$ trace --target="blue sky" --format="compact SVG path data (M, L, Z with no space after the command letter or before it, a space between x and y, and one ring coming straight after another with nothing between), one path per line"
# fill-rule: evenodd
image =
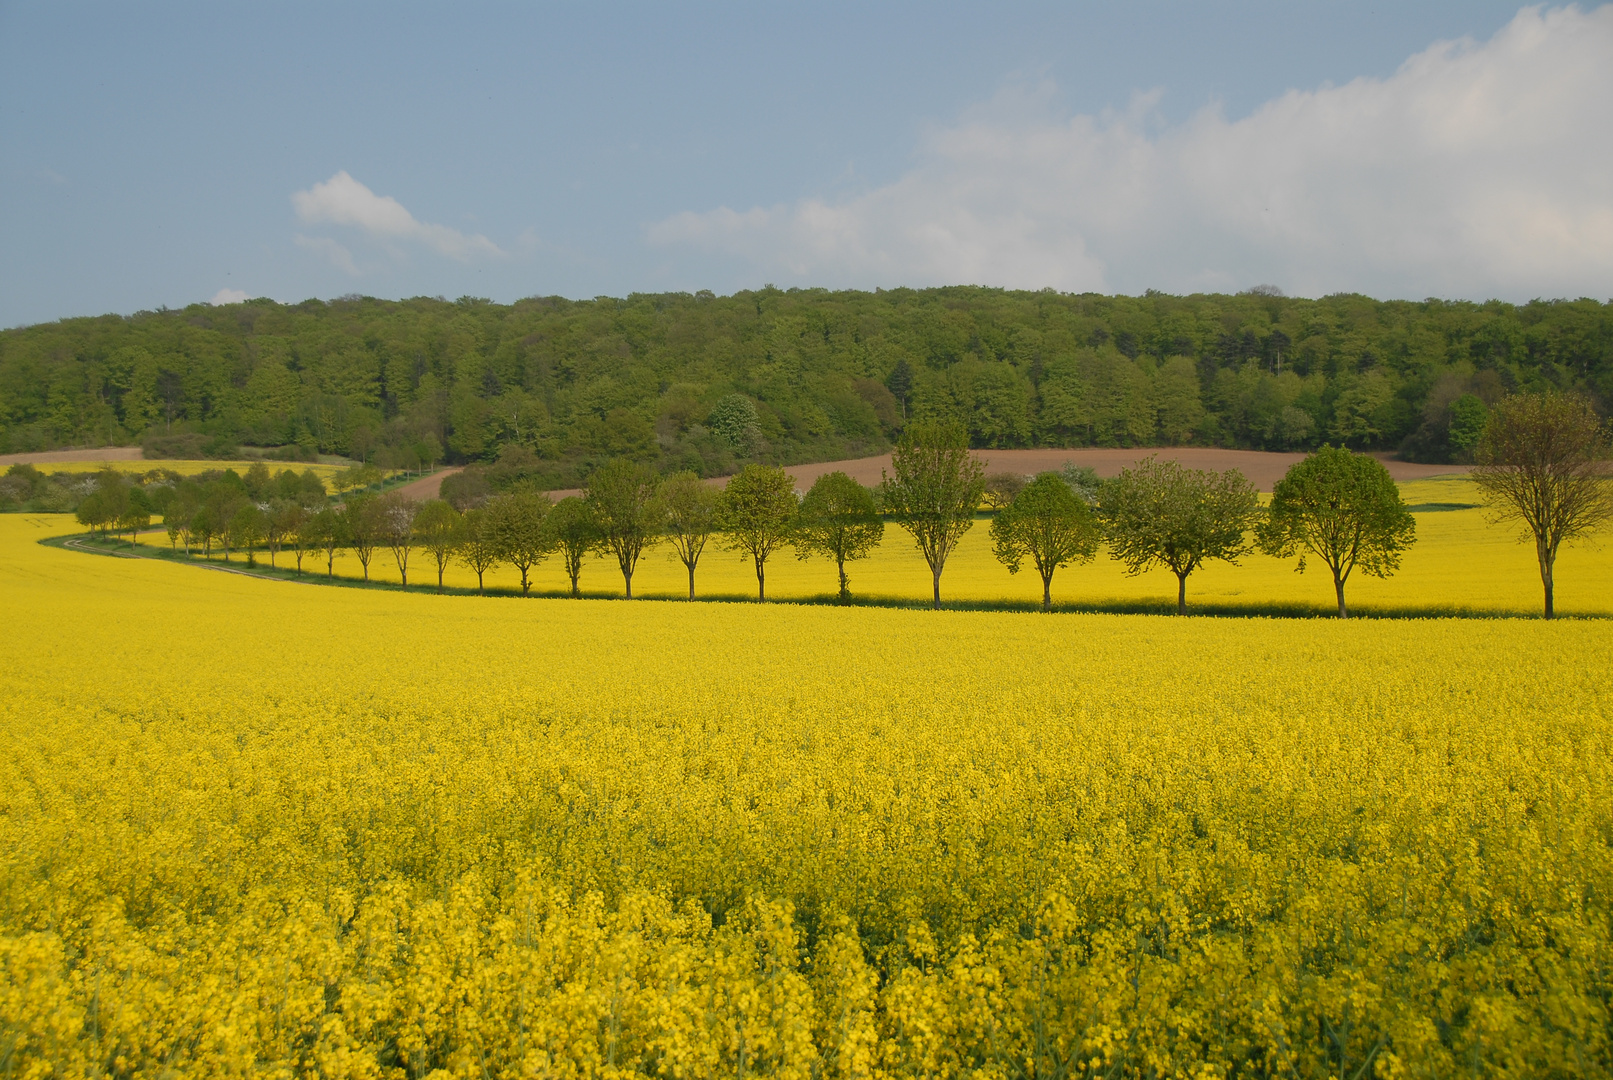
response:
M1532 9L1473 0L1462 3L640 5L0 4L0 326L257 294L287 301L341 295L570 296L781 285L863 287L959 283L1106 291L1237 289L1270 282L1302 296L1348 289L1383 296L1613 296L1613 8Z

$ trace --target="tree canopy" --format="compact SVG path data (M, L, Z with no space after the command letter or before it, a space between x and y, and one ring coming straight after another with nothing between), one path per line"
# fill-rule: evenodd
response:
M1026 557L1030 559L1040 576L1043 584L1043 611L1051 610L1051 580L1056 570L1071 563L1088 561L1094 556L1100 537L1097 519L1085 499L1058 473L1045 472L1021 488L1008 505L999 510L993 520L991 528L995 556L1012 573L1017 573Z
M1579 395L1544 394L1515 396L1500 403L1490 414L1475 454L1478 466L1470 475L1484 493L1496 520L1521 523L1535 546L1544 592L1544 618L1554 618L1554 565L1560 545L1590 532L1613 517L1613 476L1610 472L1604 426L1588 401Z
M1235 468L1220 472L1186 469L1174 462L1151 456L1101 486L1099 505L1104 537L1113 555L1134 575L1155 566L1164 566L1178 577L1178 614L1186 614L1186 578L1206 561L1222 560L1234 563L1252 548L1247 534L1256 524L1261 510L1254 486Z
M727 547L750 556L757 578L759 602L765 600L765 565L772 552L792 540L797 505L793 478L777 467L752 464L747 466L731 479L718 498L715 520L716 527L724 533Z
M866 558L883 538L884 527L873 492L842 471L833 471L820 476L802 499L797 514L795 540L798 556L803 559L818 555L834 560L838 574L840 603L850 600L849 581L845 567L846 562Z
M1324 447L1292 466L1274 488L1273 499L1259 531L1259 545L1268 554L1281 558L1300 553L1299 571L1304 571L1307 553L1321 559L1331 571L1340 618L1348 617L1344 586L1356 568L1371 576L1386 577L1398 569L1401 554L1415 541L1415 521L1387 469L1377 459L1337 447Z
M940 581L945 563L963 535L968 532L985 491L983 465L968 452L967 433L956 423L916 422L907 429L893 452L891 473L885 475L879 490L884 511L913 537L932 573L934 607L940 608Z
M909 419L957 422L973 447L1202 444L1277 450L1309 449L1328 441L1362 449L1405 448L1420 459L1445 460L1469 452L1487 409L1511 390L1577 389L1602 402L1613 396L1613 307L1590 299L1530 302L1378 301L1348 293L1311 300L1263 294L1123 297L958 287L877 292L761 289L731 295L645 294L577 301L548 296L501 305L473 298L387 301L359 297L285 305L267 301L72 319L0 332L0 453L145 440L158 455L226 457L238 444L282 448L289 454L338 453L397 468L423 468L438 458L493 465L510 446L528 455L509 467L542 488L575 487L609 456L630 457L666 473L729 474L748 461L779 464L840 459L887 450Z

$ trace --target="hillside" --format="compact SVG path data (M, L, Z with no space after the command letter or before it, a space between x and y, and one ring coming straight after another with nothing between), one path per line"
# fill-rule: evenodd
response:
M284 447L287 458L329 452L398 462L491 460L511 444L524 472L555 488L575 484L606 456L629 456L711 476L750 458L789 464L881 453L910 416L946 415L964 421L977 447L1197 445L1300 451L1326 440L1433 461L1458 459L1491 402L1512 389L1547 384L1578 387L1604 402L1613 396L1613 322L1608 305L1591 300L1505 303L1378 301L1352 294L1309 300L1271 294L1118 297L963 288L872 292L805 290L646 295L578 301L536 297L505 306L474 298L386 301L357 297L283 305L268 300L68 320L0 332L0 453L140 441L166 456L232 453L240 445Z

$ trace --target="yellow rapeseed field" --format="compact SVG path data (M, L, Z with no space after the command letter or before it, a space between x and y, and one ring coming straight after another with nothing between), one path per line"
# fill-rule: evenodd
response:
M0 1073L10 1076L743 1077L1603 1076L1613 1069L1613 750L1608 621L1232 619L505 599L322 588L40 547L35 539L75 528L57 516L0 516L0 608L8 642L0 677Z
M1385 612L1539 614L1542 590L1531 544L1520 544L1516 528L1492 524L1473 483L1458 476L1402 484L1403 498L1413 506L1466 507L1417 513L1417 542L1404 557L1401 571L1386 580L1354 575L1347 588L1352 611L1365 615ZM1296 573L1297 560L1277 560L1256 554L1236 566L1213 562L1192 574L1188 586L1188 603L1221 610L1260 609L1273 605L1329 616L1337 612L1330 579L1323 566ZM992 554L988 520L979 520L966 535L942 576L943 599L988 604L1008 600L1032 607L1040 605L1040 580L1032 569L1011 576ZM1053 584L1054 603L1096 606L1151 604L1174 611L1176 580L1168 570L1157 569L1133 578L1101 550L1093 562L1057 571ZM892 524L871 558L848 564L853 594L862 597L928 602L931 586L929 570L909 536ZM1557 566L1557 611L1563 615L1613 615L1613 533L1562 549ZM775 599L832 598L837 588L834 564L825 558L800 561L786 547L767 562L768 596ZM756 583L750 562L712 541L699 566L696 591L703 596L754 598ZM687 595L687 573L668 545L647 550L634 577L635 596L676 598ZM623 579L613 558L591 558L580 581L586 594L620 597ZM552 557L532 569L533 591L564 594L570 586L560 559ZM427 553L416 550L409 561L410 584L436 586L435 567ZM372 580L397 583L400 577L392 554L379 548L369 569ZM518 571L499 565L484 577L490 589L519 591ZM339 552L333 565L336 576L359 579L363 570L352 552ZM444 577L450 587L475 588L475 574L455 563ZM322 553L305 557L305 567L326 571ZM167 547L161 532L147 535L146 542ZM276 564L293 565L287 553Z

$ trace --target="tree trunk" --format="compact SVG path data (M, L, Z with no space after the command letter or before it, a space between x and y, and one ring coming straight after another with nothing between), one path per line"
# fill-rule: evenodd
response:
M567 567L571 583L571 594L572 598L580 598L580 589L579 585L580 573L580 563Z
M932 570L933 580L933 608L938 611L941 607L941 597L939 584L941 575L940 570Z
M1042 608L1044 612L1049 612L1051 609L1050 584L1052 575L1051 571L1041 574L1043 580L1044 590Z
M625 569L623 571L624 577L625 599L632 600L631 581L632 573Z
M523 596L528 594L529 588L529 580L527 568L521 567L521 583Z
M480 570L477 571L478 577L478 595L484 595L483 577L484 571Z
M439 575L438 590L440 594L443 590L443 585L444 569L443 565L439 562Z
M1554 582L1553 578L1554 566L1554 559L1545 554L1540 554L1539 559L1544 595L1544 618L1550 620L1554 618Z
M849 602L849 581L844 568L844 557L837 557L837 567L839 579L839 603L844 604Z
M1343 580L1335 573L1334 578L1339 618L1348 618L1348 613L1345 598Z
M1184 573L1178 573L1179 586L1178 597L1178 615L1185 615L1187 611L1185 597L1185 583L1188 576Z
M758 602L765 602L765 560L756 557L754 562L758 584Z
M695 565L689 562L686 566L688 571L689 587L689 600L693 601L695 598Z

